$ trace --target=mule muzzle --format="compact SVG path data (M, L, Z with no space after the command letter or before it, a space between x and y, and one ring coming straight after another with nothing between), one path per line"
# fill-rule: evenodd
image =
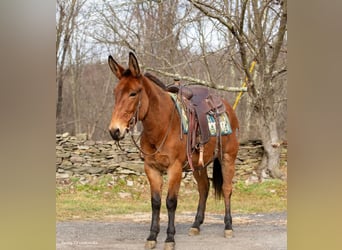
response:
M110 128L109 131L110 134L113 139L113 140L118 141L122 140L123 139L124 139L126 133L126 129L124 130L123 131L118 128Z

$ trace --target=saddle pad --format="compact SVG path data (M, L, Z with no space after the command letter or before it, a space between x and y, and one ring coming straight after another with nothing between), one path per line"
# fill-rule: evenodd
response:
M187 117L185 108L175 93L170 93L169 91L169 94L174 102L176 106L177 110L180 115L182 124L182 127L184 134L188 134L188 117ZM232 133L232 131L227 113L225 112L218 116L221 130L221 135L227 135ZM216 136L216 124L214 116L212 115L207 114L208 125L210 134L210 136Z

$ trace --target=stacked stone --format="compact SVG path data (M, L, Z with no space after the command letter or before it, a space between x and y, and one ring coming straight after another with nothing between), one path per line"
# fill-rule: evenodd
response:
M120 148L112 141L97 141L89 140L85 134L81 134L76 136L71 136L67 133L60 135L56 135L56 178L67 178L74 175L99 175L112 174L124 178L131 175L139 176L144 174L143 162L140 157L140 152L134 145L129 137L120 142ZM251 176L255 178L257 168L261 161L263 153L263 147L260 140L252 140L241 143L236 162L235 180L248 180ZM287 149L286 145L282 147L281 160L281 164L286 166ZM212 165L208 165L208 177L212 178ZM187 179L191 180L192 173L186 173Z
M287 142L283 143L282 146L280 156L280 162L281 166L287 166Z
M236 162L236 167L235 176L239 179L245 180L247 179L252 175L256 175L256 170L262 159L263 152L263 148L262 144L260 140L251 140L244 142L240 143L240 146L237 158L235 164Z
M61 135L56 135L56 167L57 177L62 178L66 178L76 174L80 175L85 174L95 174L100 175L122 171L123 174L135 174L141 172L143 162L135 157L133 156L138 156L137 150L129 148L128 152L123 152L115 145L113 141L97 141L87 140L86 135L68 136L70 134L66 133ZM126 145L122 145L123 148L126 148ZM126 142L122 144L128 144Z

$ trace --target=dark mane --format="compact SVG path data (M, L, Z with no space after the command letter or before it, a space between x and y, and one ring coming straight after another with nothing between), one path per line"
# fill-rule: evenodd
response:
M144 76L150 79L151 81L164 90L167 90L167 88L165 84L155 76L149 73L145 73ZM127 69L123 71L122 75L124 76L128 76L132 75L130 69Z
M127 77L128 76L132 75L130 69L127 69L123 71L122 75Z
M148 78L158 86L162 88L164 90L166 90L167 89L164 83L156 77L149 73L145 73L144 76Z

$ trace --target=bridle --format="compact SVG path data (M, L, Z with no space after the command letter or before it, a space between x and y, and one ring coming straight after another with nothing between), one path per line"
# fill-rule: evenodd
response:
M134 128L138 120L139 116L139 112L141 105L141 90L139 93L139 99L138 103L135 108L132 118L130 119L128 123L128 127L126 128L126 132L130 133L132 137L132 139L135 145L137 148L137 146L134 140L133 140L133 136ZM124 151L120 144L120 141L116 141L115 143L118 148L122 151Z
M138 104L136 105L134 113L132 117L129 121L127 130L129 131L127 132L133 133L134 129L135 126L139 118L139 111L141 107L141 98L142 94L140 93L143 91L140 91L138 92L139 96Z

